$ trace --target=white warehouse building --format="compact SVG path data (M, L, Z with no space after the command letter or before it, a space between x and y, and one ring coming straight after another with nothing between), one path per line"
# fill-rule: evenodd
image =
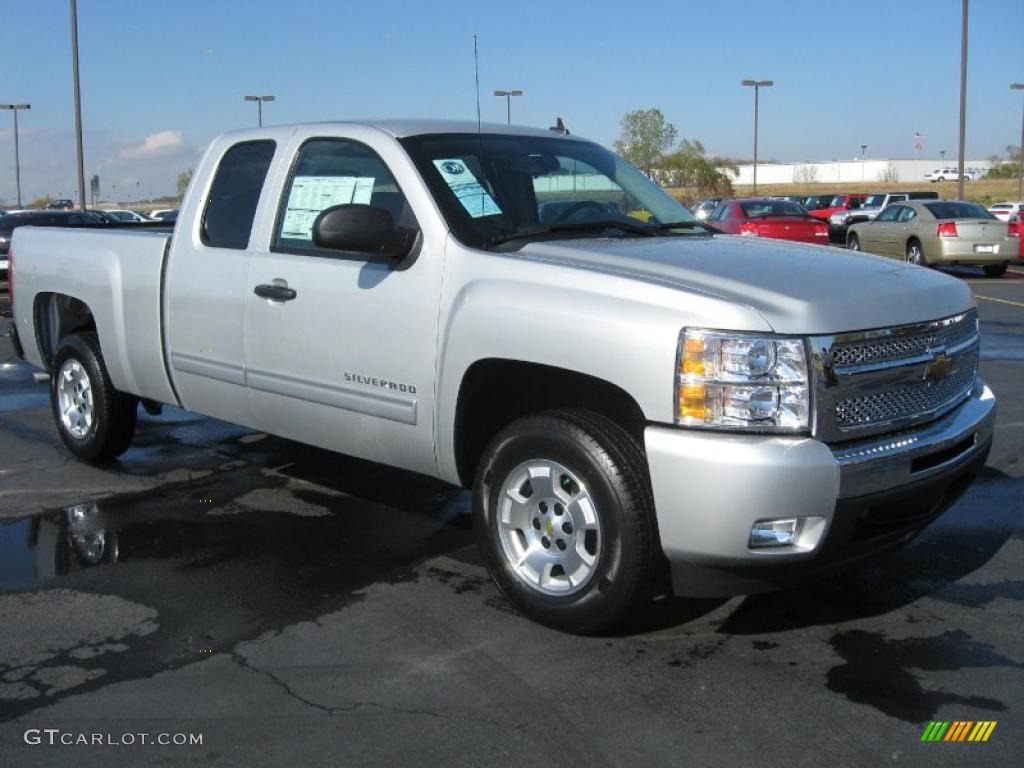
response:
M857 184L890 181L931 183L924 177L933 171L946 168L955 168L957 163L955 159L951 161L947 159L891 160L853 160L794 163L757 163L757 181L759 185L803 183L842 183ZM753 164L740 165L738 175L732 174L734 184L749 185L753 184ZM964 168L974 172L972 178L979 177L993 165L990 160L967 160Z

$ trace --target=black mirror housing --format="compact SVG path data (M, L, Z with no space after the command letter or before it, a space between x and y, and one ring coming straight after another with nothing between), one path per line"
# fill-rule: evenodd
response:
M324 209L315 219L312 229L313 243L320 248L361 253L383 257L392 260L399 260L408 255L415 237L415 232L397 227L391 213L383 208L359 204L344 204Z

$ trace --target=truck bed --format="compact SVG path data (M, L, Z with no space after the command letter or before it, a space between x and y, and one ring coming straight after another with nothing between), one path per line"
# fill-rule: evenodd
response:
M40 344L25 343L26 360L45 369L60 337L74 329L57 327L47 317L55 295L81 301L91 309L112 382L117 389L162 402L176 402L164 359L161 321L163 272L172 232L165 228L104 228L20 227L14 233L11 248L15 260L14 319L22 339L39 338Z

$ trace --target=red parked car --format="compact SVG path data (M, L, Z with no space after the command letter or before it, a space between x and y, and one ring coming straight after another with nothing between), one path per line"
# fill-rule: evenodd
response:
M726 233L784 239L810 243L828 244L828 224L815 218L800 204L784 200L759 198L742 198L724 201L706 221Z
M810 211L811 215L827 222L830 216L837 211L846 210L852 210L862 207L868 195L864 194L836 194L827 206Z

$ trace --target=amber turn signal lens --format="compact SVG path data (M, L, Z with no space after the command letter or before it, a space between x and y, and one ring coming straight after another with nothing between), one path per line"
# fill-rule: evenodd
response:
M705 385L701 384L686 384L681 387L679 399L679 418L684 419L692 419L701 422L705 421L706 405Z
M703 337L689 336L685 338L682 365L682 374L705 375L704 358L705 346Z

